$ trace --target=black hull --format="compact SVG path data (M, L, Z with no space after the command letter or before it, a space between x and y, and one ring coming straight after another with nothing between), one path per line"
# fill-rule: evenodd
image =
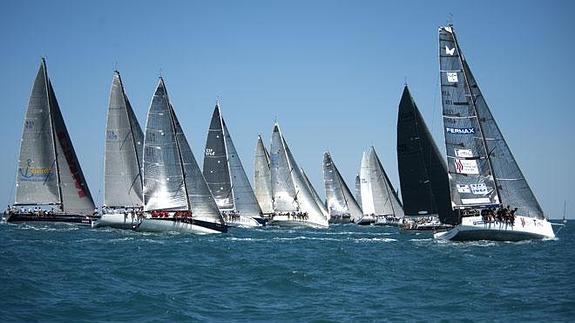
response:
M10 214L5 214L6 222L11 223L37 222L56 223L71 223L85 225L91 225L95 219L91 217L85 215L65 214L50 214L40 215L32 213L14 213Z

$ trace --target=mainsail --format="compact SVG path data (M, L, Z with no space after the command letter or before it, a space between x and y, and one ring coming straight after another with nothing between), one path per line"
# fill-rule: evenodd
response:
M355 190L354 195L355 199L360 207L361 209L362 207L361 186L361 184L360 176L358 173L355 178Z
M457 220L450 203L449 182L446 165L426 125L424 120L411 95L406 84L399 105L397 132L397 147L398 167L404 211L410 216L427 215L438 215L441 223L456 224Z
M68 133L53 89L47 73L45 60L43 58L35 80L26 114L22 136L18 169L16 183L16 194L15 205L58 205L63 213L78 214L92 214L95 206Z
M275 123L272 135L271 156L271 172L274 209L275 212L307 212L309 217L310 222L325 223L327 219L321 210L307 184L304 177L293 156L282 134L278 124Z
M254 170L254 174L255 194L258 202L264 214L269 214L273 213L271 178L270 159L269 154L263 143L261 136L258 136L255 153Z
M450 181L452 206L459 209L468 207L505 204L519 209L517 214L543 219L544 214L497 125L462 52L452 25L439 28L439 51L442 93L443 115Z
M162 78L160 78L148 115L144 145L144 211L161 210L191 210L195 219L223 224L225 224L196 161L171 104Z
M214 110L207 139L204 157L203 173L218 205L222 209L232 209L238 211L242 215L253 217L260 217L261 211L240 159L234 145L224 120L221 115L219 103L217 103Z
M119 71L115 71L112 84L107 118L104 173L104 205L115 207L142 207L142 194L143 183L141 173L142 152L144 135L125 92Z
M389 216L393 216L399 218L404 216L402 205L375 151L373 146L369 151L365 152L363 156L360 176L361 186L362 206L364 214L371 214Z
M329 152L324 152L323 167L324 179L327 201L327 207L331 215L336 215L341 216L345 214L349 214L352 220L356 222L361 218L363 214L361 209L357 203L351 192L334 163Z

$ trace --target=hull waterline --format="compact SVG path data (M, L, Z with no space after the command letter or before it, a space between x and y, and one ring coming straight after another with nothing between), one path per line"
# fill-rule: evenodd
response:
M480 240L503 241L515 241L530 240L551 239L555 238L551 223L546 220L531 218L523 216L517 216L513 224L497 221L489 222L485 222L481 216L462 217L462 223L447 231L434 234L434 238L442 240L463 241L476 241Z

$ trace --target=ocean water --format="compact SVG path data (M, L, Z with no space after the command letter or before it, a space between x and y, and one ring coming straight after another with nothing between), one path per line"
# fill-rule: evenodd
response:
M395 228L336 225L327 230L263 228L254 230L233 229L227 234L212 236L196 236L188 234L147 234L111 229L92 229L71 225L22 224L16 225L2 223L0 229L0 321L251 321L493 321L512 322L535 321L575 321L575 223L569 223L560 231L557 240L513 243L480 242L464 243L434 241L430 236L399 234Z

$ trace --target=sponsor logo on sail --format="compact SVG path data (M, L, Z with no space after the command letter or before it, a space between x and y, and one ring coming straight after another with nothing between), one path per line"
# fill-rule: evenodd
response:
M39 182L43 182L47 181L52 173L52 168L46 167L32 167L32 159L27 159L26 162L25 167L19 167L18 172L21 181Z
M475 195L487 195L489 192L487 186L483 183L479 183L481 184L470 184L471 192Z
M210 148L206 148L205 151L205 156L213 156L215 155L215 151L214 153L213 149Z
M446 127L446 132L452 134L475 134L475 130L473 127L465 128L456 128Z
M450 49L448 46L445 46L445 52L448 56L449 55L453 56L455 52L455 47Z
M447 72L447 81L450 83L457 83L458 81L458 77L457 72Z
M117 135L114 131L110 130L107 130L106 133L106 137L108 141L113 141L118 140L118 136Z
M465 158L471 158L473 157L473 153L471 149L455 149L455 155L456 157Z
M471 193L471 189L470 189L469 185L463 184L456 184L458 193Z
M491 200L488 198L472 198L468 199L461 199L462 204L492 204Z
M456 172L462 174L468 174L475 175L479 174L479 170L478 167L476 160L469 160L455 159L455 164L454 162L455 170Z

